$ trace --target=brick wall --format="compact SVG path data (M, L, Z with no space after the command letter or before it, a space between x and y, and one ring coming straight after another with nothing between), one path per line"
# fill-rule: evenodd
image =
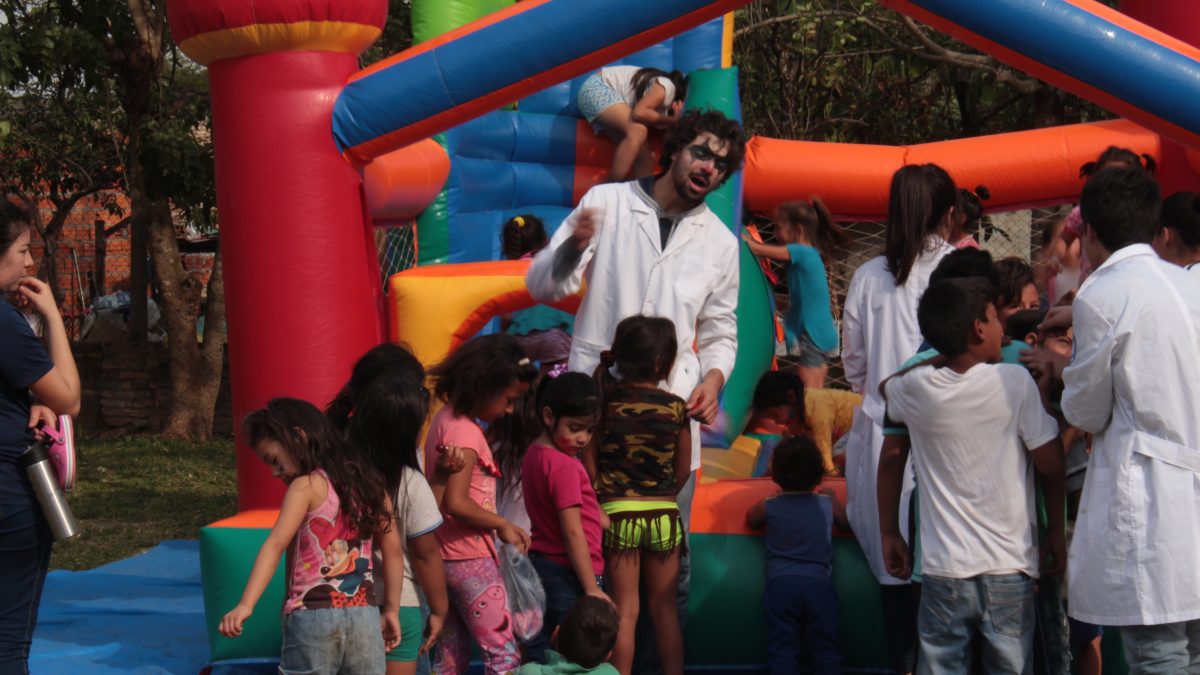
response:
M161 429L166 420L169 392L166 346L156 342L136 345L120 342L106 343L76 343L72 347L83 385L82 410L76 422L81 434L153 433ZM232 436L232 417L228 375L228 364L226 359L214 422L214 433L220 436Z

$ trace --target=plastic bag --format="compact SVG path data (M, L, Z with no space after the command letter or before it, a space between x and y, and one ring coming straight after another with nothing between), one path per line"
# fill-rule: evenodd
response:
M545 592L539 577L528 556L520 552L514 545L502 544L499 550L500 568L506 587L514 634L519 641L526 642L537 636L543 625L543 616L545 609Z

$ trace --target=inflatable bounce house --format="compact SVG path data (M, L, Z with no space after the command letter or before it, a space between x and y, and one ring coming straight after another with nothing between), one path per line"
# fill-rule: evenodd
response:
M535 213L554 228L589 187L603 179L613 149L580 119L574 97L585 75L613 62L687 71L692 78L687 107L711 107L739 117L737 73L731 62L734 10L747 0L412 0L413 48L359 71L357 55L381 35L387 0L172 0L168 7L172 32L185 54L209 67L229 326L229 347L235 417L281 394L325 403L338 391L358 355L384 339L404 341L429 365L485 327L495 315L533 304L523 285L524 262L498 262L500 225L517 213ZM964 185L988 184L993 211L1073 201L1080 188L1078 167L1112 144L1156 157L1166 189L1197 189L1200 140L1200 77L1200 18L1191 3L1128 0L1123 14L1091 0L883 0L885 4L1129 119L903 147L845 145L753 138L742 170L708 201L735 232L744 209L761 213L798 194L820 194L836 214L847 219L883 219L890 175L906 163L937 162ZM688 665L751 667L764 663L761 605L764 553L760 538L743 526L744 510L773 489L768 481L749 478L755 445L738 439L754 384L772 362L774 334L770 290L751 254L743 246L737 365L723 396L723 449L708 450L692 513L693 578L686 643ZM238 445L239 514L202 530L201 554L213 660L272 659L279 653L279 619L269 608L283 597L278 577L237 641L218 637L214 627L237 599L285 489L247 447ZM842 602L841 631L849 669L878 669L886 659L877 587L853 538L836 538L835 581ZM415 230L417 266L380 283L374 231L399 226Z

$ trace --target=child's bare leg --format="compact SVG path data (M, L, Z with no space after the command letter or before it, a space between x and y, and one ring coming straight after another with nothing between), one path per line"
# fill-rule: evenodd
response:
M828 370L828 364L824 364L818 367L802 366L797 367L798 374L806 390L811 389L820 389L824 388Z
M417 661L410 662L388 661L386 665L386 675L415 675L417 668Z
M654 158L651 148L651 144L646 140L642 145L638 152L633 168L633 172L629 177L633 179L654 175L655 171Z
M638 551L632 551L622 555L605 555L605 572L608 583L610 595L617 608L620 619L617 637L612 656L612 665L623 675L630 675L633 663L635 632L639 611L640 555Z
M1098 636L1083 645L1079 653L1077 669L1076 672L1082 675L1101 675L1102 671L1102 656L1101 645L1102 637Z
M604 127L607 133L617 144L614 153L609 175L609 181L622 181L628 179L635 162L648 137L648 127L633 121L631 108L622 102L613 105L601 112L597 119Z
M683 643L679 620L679 610L677 601L680 567L680 549L676 548L665 558L656 553L647 552L642 562L642 575L646 588L647 603L655 629L657 645L664 675L683 675Z

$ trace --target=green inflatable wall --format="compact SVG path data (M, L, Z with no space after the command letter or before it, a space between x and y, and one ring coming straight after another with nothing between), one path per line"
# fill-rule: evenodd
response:
M270 529L215 527L201 528L200 537L201 573L204 597L205 615L213 662L241 659L259 659L279 656L281 644L281 630L280 617L285 595L285 561L281 560L275 575L257 604L253 614L244 625L243 634L237 638L225 638L218 633L217 629L223 616L239 602L259 550L269 534Z

